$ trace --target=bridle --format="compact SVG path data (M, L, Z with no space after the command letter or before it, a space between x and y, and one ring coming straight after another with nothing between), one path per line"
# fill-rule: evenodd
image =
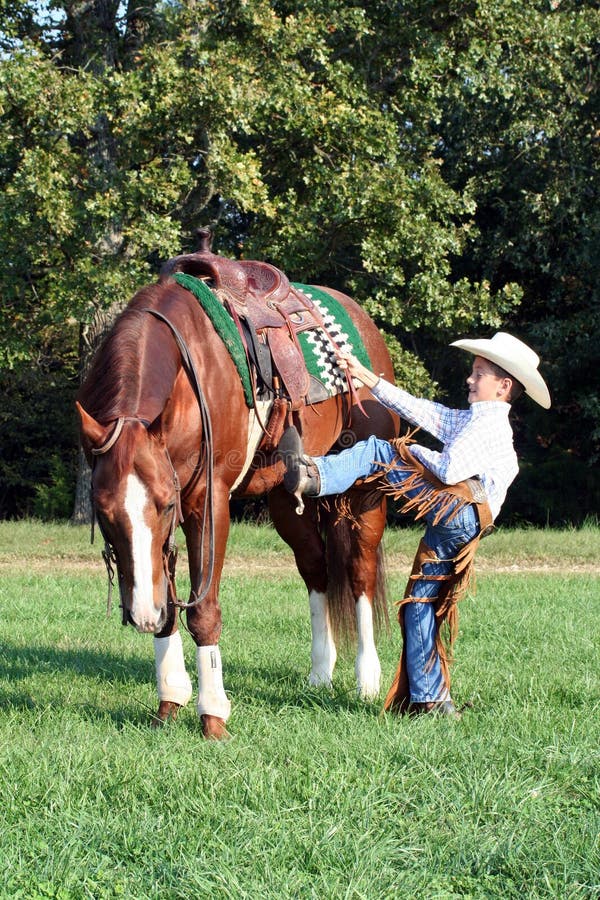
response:
M169 532L163 548L163 565L169 586L170 599L177 605L181 602L175 597L174 582L175 563L177 556L177 549L175 541L175 535L177 527L183 520L181 501L181 488L180 481L166 446L164 450L171 473L175 495L175 499ZM94 539L94 528L96 521L101 532L104 542L102 556L107 570L108 580L107 615L110 615L112 604L112 594L116 565L118 570L117 558L113 545L109 540L96 513L96 507L92 496L92 544ZM92 476L97 457L105 454L115 445L121 434L125 423L129 421L139 422L147 429L150 423L146 420L133 416L121 416L116 420L115 425L109 437L103 445L90 449L94 459L92 467ZM123 608L123 623L126 624L126 612Z
M189 481L183 489L167 448L164 448L175 491L175 502L168 536L164 543L162 555L164 572L167 581L169 602L181 610L198 606L206 597L211 587L214 573L214 512L213 495L214 473L214 449L210 413L201 387L190 351L180 333L165 315L154 309L146 307L145 311L162 321L170 328L181 355L182 365L198 402L201 421L201 439L200 458ZM176 529L184 520L181 499L204 468L206 475L206 485L202 512L200 542L200 581L196 588L191 590L192 600L187 602L177 599L174 581L177 556L175 537ZM107 570L108 582L107 615L111 610L115 570L118 566L115 550L97 519L95 503L92 496L92 509L91 538L93 544L94 534L94 524L97 520L104 542L102 556ZM94 458L93 471L96 458L108 452L117 442L127 421L136 421L148 428L150 422L135 416L121 416L116 419L114 428L103 445L90 449ZM208 565L205 573L204 562L204 544L208 531ZM127 612L122 606L123 624L127 624Z

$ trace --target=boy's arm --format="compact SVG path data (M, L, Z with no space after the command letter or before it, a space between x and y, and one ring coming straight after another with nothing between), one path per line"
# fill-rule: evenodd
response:
M350 354L346 354L337 358L340 368L348 370L349 374L371 389L377 400L412 424L424 429L443 442L449 439L460 419L461 411L449 409L441 404L419 398L377 376Z

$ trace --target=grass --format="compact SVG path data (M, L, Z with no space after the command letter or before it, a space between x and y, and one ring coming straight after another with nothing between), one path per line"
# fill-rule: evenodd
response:
M118 611L105 615L105 573L85 529L35 523L0 523L0 873L1 898L357 898L597 898L600 894L600 647L597 639L600 577L594 561L600 530L592 525L576 531L504 531L483 542L477 595L463 603L454 679L456 700L474 703L460 722L381 717L379 705L359 702L355 696L352 657L340 659L333 691L308 690L309 620L304 589L289 564L289 554L269 527L234 526L221 596L225 621L222 645L226 686L233 702L230 743L203 743L192 703L167 729L148 729L149 710L155 707L151 640L119 625ZM386 538L392 597L401 594L416 533L394 530ZM379 642L386 688L400 653L397 628ZM189 671L193 673L193 642L183 635Z

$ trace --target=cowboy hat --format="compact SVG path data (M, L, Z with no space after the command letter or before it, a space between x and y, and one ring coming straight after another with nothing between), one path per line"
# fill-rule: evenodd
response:
M551 404L550 394L546 385L538 370L539 358L537 354L523 342L507 333L498 332L490 339L465 339L452 342L451 346L455 346L488 360L499 366L520 382L529 396L547 410Z

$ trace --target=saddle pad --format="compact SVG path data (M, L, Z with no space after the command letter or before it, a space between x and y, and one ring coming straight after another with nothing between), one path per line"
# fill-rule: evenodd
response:
M197 299L224 343L236 367L242 383L246 405L251 408L254 404L250 376L245 350L240 335L234 322L219 300L203 280L184 273L177 273L171 276L178 284L191 292Z
M346 352L352 352L366 368L372 368L367 351L356 327L342 304L326 292L316 287L293 283L293 287L302 293L317 306L327 330L327 334L320 328L299 332L297 337L302 349L308 372L322 383L331 396L348 390L347 380L343 371L339 369L330 338L334 341L338 348Z
M217 297L204 281L184 273L176 273L171 276L178 284L191 292L197 299L224 343L236 367L242 383L246 405L250 408L254 405L250 376L244 347L236 325ZM328 333L340 349L352 352L365 365L371 369L371 363L363 342L354 324L342 304L322 289L295 283L294 287L316 305L324 321ZM308 372L321 382L330 397L347 390L347 382L344 374L336 364L334 352L328 337L320 327L297 334Z

